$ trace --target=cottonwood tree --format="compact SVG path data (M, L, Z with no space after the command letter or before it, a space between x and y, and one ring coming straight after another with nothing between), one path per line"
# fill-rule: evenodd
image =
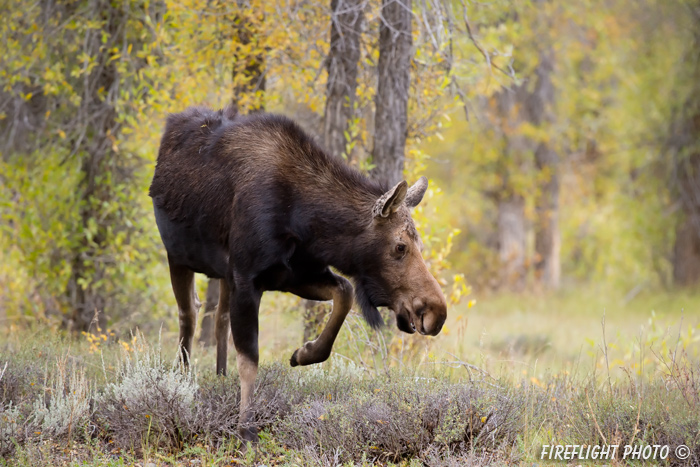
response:
M681 208L675 231L675 240L672 257L673 279L675 284L683 286L696 285L700 280L700 1L686 3L687 12L692 19L694 25L690 43L685 56L684 69L679 79L686 93L685 101L681 103L671 126L668 142L672 157L672 191L676 196Z
M410 78L412 51L412 29L413 23L412 0L382 0L379 29L379 56L377 70L377 86L374 137L374 144L372 155L375 166L370 173L375 178L387 181L391 186L403 179L408 116L408 99L410 87Z
M530 264L526 238L531 223L533 227L535 240L533 262L535 280L547 289L555 289L559 286L560 272L560 236L558 223L559 197L559 156L555 150L556 134L556 110L554 77L555 61L551 42L552 6L547 0L537 0L532 6L521 11L516 21L529 21L538 40L533 48L535 53L524 53L518 64L520 81L505 84L489 101L488 112L492 123L501 139L498 157L493 167L498 176L498 183L486 191L496 204L497 215L496 222L498 255L500 262L500 285L519 291L524 289ZM530 223L526 216L526 205L529 197L534 201L534 222Z
M332 156L345 157L350 161L352 157L352 151L348 151L348 130L351 120L355 118L355 104L357 91L359 62L361 51L361 40L366 0L331 0L330 37L329 51L326 60L327 71L326 102L323 120L323 144Z
M534 265L535 279L548 289L558 289L560 276L560 236L558 224L559 194L559 170L558 155L552 145L552 125L555 120L553 74L553 54L550 49L539 52L539 58L532 77L511 89L501 91L498 104L500 117L513 120L506 125L511 126L505 133L505 158L512 161L522 159L523 155L533 155L534 164L527 162L518 164L505 170L530 170L535 181L535 218L534 222L535 246ZM526 237L525 200L523 194L515 188L507 186L508 174L504 173L504 192L498 194L498 213L499 255L503 268L503 278L516 289L520 290L525 286L526 264ZM523 130L523 125L539 130L536 137L528 136Z
M250 113L261 112L265 110L264 99L266 79L264 40L262 36L264 30L263 17L251 6L240 0L235 3L235 11L232 15L230 29L225 36L235 50L231 66L233 92L230 105L240 113ZM220 289L219 279L208 279L199 341L202 345L210 346L215 344L215 312L218 305ZM224 3L217 6L227 8Z
M366 0L331 0L330 31L329 51L325 62L327 71L326 102L323 118L323 142L327 151L334 157L344 157L350 162L353 154L348 145L349 127L351 122L355 117L355 104L358 81L358 70L361 51L361 39ZM327 307L323 303L310 300L303 300L304 324L303 343L313 339L327 311Z
M522 179L522 174L529 170L530 165L525 156L528 151L529 141L517 131L523 121L522 106L527 96L526 86L522 84L511 87L504 87L491 100L489 104L492 121L502 141L494 169L498 176L498 184L486 192L496 203L497 215L496 222L498 255L500 263L500 284L518 291L524 288L527 269L526 264L526 234L525 201Z
M535 166L537 170L537 193L535 205L535 257L534 261L535 279L548 289L555 289L559 288L561 267L560 262L559 200L560 185L559 157L552 144L552 128L556 118L554 97L555 93L552 77L554 66L553 52L549 47L539 52L539 60L535 73L535 85L528 102L530 121L537 128L546 127L542 138L537 142L534 152Z
M96 330L91 325L97 315L97 324L104 326L107 311L117 314L138 301L138 289L124 294L123 287L139 272L123 271L125 257L138 257L146 241L139 234L138 221L144 215L134 193L133 183L144 160L122 142L136 108L141 107L151 85L150 70L143 70L147 62L156 65L159 60L157 46L150 41L154 26L162 17L162 3L133 1L115 3L104 0L86 0L75 2L40 1L29 5L17 3L10 9L18 26L2 32L17 36L18 40L8 42L3 58L14 73L2 77L2 87L15 104L25 106L33 116L29 119L22 118L20 108L11 121L9 142L15 158L22 158L28 179L46 165L64 176L58 184L42 187L52 195L42 204L23 196L26 206L15 228L34 230L18 236L14 247L24 253L40 296L45 292L59 297L56 308L63 312L64 324L76 331ZM25 195L31 192L27 185L21 187Z
M278 3L249 0L244 5L256 13L251 20L257 29L247 40L234 40L233 19L241 10L239 3L208 0L169 2L166 16L163 2L132 0L118 3L94 0L25 3L11 0L0 24L5 46L0 56L0 69L13 71L0 74L0 139L2 246L0 276L3 286L2 302L22 314L62 313L75 329L85 329L92 321L96 308L105 317L146 325L167 311L161 304L169 283L162 273L163 256L146 193L166 114L191 105L221 105L236 89L240 107L252 108L263 93L242 57L264 57L264 86L268 104L320 129L328 104L328 147L342 148L353 164L365 168L375 146L378 163L388 153L399 170L384 179L400 178L405 151L415 163L406 168L414 176L424 171L415 137L406 150L406 134L424 138L435 132L436 121L447 113L442 84L448 63L439 56L445 51L442 18L424 25L417 19L416 48L422 54L411 63L411 3L403 2L367 2L379 24L380 38L349 13L345 30L336 23L339 38L355 40L350 31L358 26L364 35L355 99L352 103L352 80L345 84L349 97L345 104L336 81L319 79L329 47L327 29L318 29L319 20L330 25L327 2ZM444 270L450 245L450 223L444 219L425 228L426 253L434 273ZM342 59L327 64L331 75L335 62L348 78L353 72L344 41L338 51ZM395 112L384 106L382 123L375 122L375 109L383 103L398 102L396 117L402 123L396 132L390 128ZM433 217L437 202L416 211L416 219ZM391 45L405 52L402 66L392 58ZM412 107L405 116L409 83L412 87ZM346 117L353 125L347 136L340 130ZM408 19L403 28L394 16L402 12ZM423 2L424 8L445 7L439 2ZM416 78L409 82L410 66L415 66ZM11 287L5 279L18 270ZM232 74L232 63L242 68ZM419 6L416 16L425 17Z
M83 14L87 17L102 23L102 28L85 30L85 52L94 59L95 66L87 76L83 91L83 98L80 108L84 120L76 123L82 127L80 136L82 148L81 167L82 178L79 188L83 201L80 205L80 226L85 235L77 243L72 261L72 273L67 288L67 294L73 309L72 329L87 332L95 315L99 316L98 322L104 328L106 323L105 314L106 297L99 284L100 280L104 280L102 263L98 256L108 240L107 230L119 222L119 213L104 212L103 203L108 203L116 197L113 186L105 182L104 177L108 174L118 175L119 167L119 154L111 139L118 135L120 130L113 100L119 91L120 82L116 63L112 58L114 48L119 49L126 39L126 10L110 2L102 1L89 1ZM103 37L108 39L103 44Z

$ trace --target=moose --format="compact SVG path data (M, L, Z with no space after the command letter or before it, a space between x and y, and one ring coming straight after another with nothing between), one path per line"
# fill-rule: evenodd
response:
M153 202L156 223L166 250L172 287L179 311L179 335L182 358L186 365L191 354L199 301L194 286L194 272L220 280L220 294L215 316L216 373L226 375L229 328L236 351L241 388L239 431L244 441L255 441L252 400L258 365L258 316L261 297L264 291L285 291L306 299L334 302L330 316L319 336L295 351L289 360L292 366L325 362L354 300L368 324L376 328L384 323L377 307L387 307L395 313L397 326L402 332L437 336L446 320L446 301L440 287L421 256L422 244L409 210L419 204L429 186L424 176L410 188L404 180L390 188L361 174L338 157L330 156L292 120L278 115L260 113L243 116L229 109L215 111L201 106L168 116L149 193Z

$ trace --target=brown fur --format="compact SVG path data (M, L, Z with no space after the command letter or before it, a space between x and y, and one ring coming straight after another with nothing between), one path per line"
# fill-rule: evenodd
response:
M186 362L190 354L198 301L193 288L192 274L197 271L222 280L220 308L217 312L217 372L226 373L226 326L231 325L245 396L240 404L246 420L251 418L249 406L258 363L258 307L264 290L287 291L311 300L333 300L334 305L330 319L317 339L307 343L292 355L291 365L305 365L323 361L329 357L333 343L353 302L353 286L343 277L331 271L331 266L354 280L355 301L372 327L382 323L377 306L389 306L397 315L397 324L402 331L437 335L446 317L446 301L421 256L422 245L408 210L422 200L428 181L423 178L410 189L404 181L388 190L325 152L292 121L281 116L258 114L242 118L229 111L216 112L203 108L191 108L168 119L150 192L159 229L168 254L173 288L179 307L183 356ZM240 427L246 440L254 435L246 423Z

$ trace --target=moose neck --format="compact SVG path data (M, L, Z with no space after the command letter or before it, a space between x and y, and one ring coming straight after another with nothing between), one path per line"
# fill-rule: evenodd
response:
M373 193L363 190L355 190L344 193L334 189L333 193L325 193L323 197L314 197L315 201L309 207L313 213L313 223L308 240L308 249L310 253L324 263L337 269L344 274L352 276L358 273L358 266L356 262L359 255L356 249L361 246L363 235L370 226L372 221L371 214L372 207L376 197Z
M345 164L340 157L334 157L327 154L310 139L302 138L304 143L291 146L293 153L284 159L282 180L294 180L293 187L298 202L294 216L294 230L301 240L305 251L310 255L311 259L333 267L350 276L357 274L360 260L358 248L366 247L367 242L363 241L372 223L372 209L376 202L387 190L382 184L368 178L355 169Z

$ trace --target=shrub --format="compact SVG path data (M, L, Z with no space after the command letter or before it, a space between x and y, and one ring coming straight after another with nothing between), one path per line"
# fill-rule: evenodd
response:
M206 377L200 384L195 370L184 371L178 359L168 363L163 360L158 349L142 348L133 353L125 352L118 370L116 380L108 385L97 400L96 423L101 427L103 436L109 438L120 448L138 450L145 446L163 447L167 449L181 449L185 444L204 438L216 446L238 436L237 427L239 417L240 385L236 375L224 378L213 375ZM278 366L262 367L257 381L254 399L255 414L254 425L261 429L267 427L289 410L289 402L294 392L285 383L289 380L286 367Z
M395 374L380 378L356 379L350 391L332 398L321 392L294 406L290 414L275 427L275 434L284 443L300 451L312 446L320 457L338 458L343 461L361 461L367 453L376 460L393 462L438 452L444 455L451 453L484 452L512 443L519 428L518 403L510 394L498 388L471 384L454 384L432 379L418 379Z
M21 444L29 437L28 433L32 431L30 419L32 418L32 403L40 393L39 389L42 385L37 383L43 380L35 366L30 364L20 365L8 360L0 364L0 457L9 456L14 450L16 444Z
M91 414L91 405L92 391L83 368L77 366L74 361L65 357L57 360L55 372L51 373L47 370L45 391L48 395L36 399L33 408L33 422L36 426L41 428L41 434L57 438L66 438L70 440L76 435L83 436L88 433L88 424Z
M240 382L236 374L225 378L213 375L203 380L195 402L192 421L190 427L201 438L206 438L208 442L219 447L230 439L238 437L237 427L239 416L240 392ZM254 418L250 425L260 430L273 427L277 421L284 418L291 410L292 406L305 398L303 376L295 376L288 366L281 364L260 367L253 398Z
M3 362L0 359L0 370L5 370L0 372L0 403L19 405L25 401L34 399L39 391L43 380L41 372L33 365L29 364L17 364L14 360Z
M178 358L169 363L164 361L158 349L151 349L144 346L141 350L133 352L124 351L120 360L115 381L108 384L102 394L97 398L96 421L106 435L122 448L139 449L145 445L161 445L172 448L178 448L194 434L188 428L193 418L193 409L198 387L196 371L183 371Z
M464 383L448 379L446 366L423 366L414 373L405 368L374 371L337 357L322 365L292 369L283 363L261 366L254 394L254 422L262 434L258 452L266 463L287 462L295 465L386 464L445 466L519 463L524 458L539 459L541 444L648 444L669 445L671 452L682 443L692 450L687 463L695 465L700 461L700 400L697 395L700 379L699 363L679 355L658 378L649 379L647 373L629 374L626 381L603 380L595 373L580 378L566 373L497 381L482 371ZM89 360L49 353L49 357L32 351L47 369L39 373L37 363L12 353L3 354L0 378L0 455L9 457L11 465L56 465L75 455L58 448L57 440L78 440L75 451L90 460L92 452L113 446L136 452L136 456L159 449L179 451L177 458L193 455L236 456L241 383L235 374L223 379L209 372L200 378L195 371L183 371L178 360L164 361L159 348L150 349L139 338L124 349L115 373L108 375L106 362L103 376L88 385ZM84 442L95 432L107 443L102 446ZM668 465L686 465L671 455Z
M15 443L21 443L24 437L24 428L26 424L26 417L17 407L10 402L6 405L0 402L0 457L6 457L14 451Z

